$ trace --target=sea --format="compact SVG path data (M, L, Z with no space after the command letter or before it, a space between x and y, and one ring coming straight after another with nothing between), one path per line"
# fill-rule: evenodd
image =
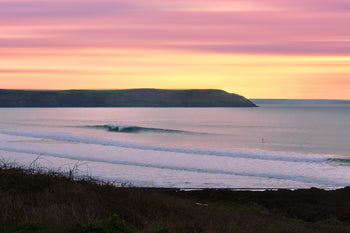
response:
M336 189L350 186L350 105L262 105L256 108L0 108L0 165L12 165L65 172L71 171L78 177L90 176L100 180L138 187L158 187L192 189L213 188L248 189L252 190L269 189L294 189L309 188Z

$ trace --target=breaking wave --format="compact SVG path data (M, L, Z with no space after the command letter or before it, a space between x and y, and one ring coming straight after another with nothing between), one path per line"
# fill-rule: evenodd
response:
M216 182L227 182L232 185L242 180L264 180L264 185L272 183L276 187L281 186L296 187L300 184L309 187L343 187L349 185L349 181L343 178L348 177L349 171L348 166L338 166L336 171L333 162L340 163L348 162L343 159L330 155L310 154L302 153L269 151L246 149L220 149L149 145L137 144L132 142L102 138L78 136L71 133L46 131L20 130L0 130L0 137L4 139L0 144L0 152L20 153L65 159L86 161L90 163L104 163L110 166L128 166L131 172L127 171L125 176L131 176L132 180L144 180L144 171L148 172L154 177L145 179L154 179L166 182L171 176L170 186L174 185L173 180L179 179L186 183L188 174L194 177L205 176L220 180ZM27 141L31 142L33 138L45 141L52 140L62 143L44 144L21 143ZM114 171L101 170L101 164L96 164L102 176L113 177ZM164 178L157 173L166 174ZM248 182L248 186L257 187ZM197 177L192 182L199 182ZM30 139L25 139L17 137L25 137ZM206 182L204 177L202 184Z
M278 161L299 162L322 162L336 160L340 159L332 155L308 154L293 152L270 151L246 149L227 149L205 148L180 147L174 146L146 145L127 141L115 140L104 138L90 137L76 136L70 133L41 131L21 130L0 130L0 134L43 139L47 139L64 142L89 144L98 145L111 146L134 149L151 151L172 152L186 154L206 155L213 156L218 156L236 158L238 158Z
M149 127L131 126L125 126L109 124L107 124L105 125L86 126L84 127L95 128L100 128L105 129L111 132L130 133L152 132L157 133L178 133L197 134L206 134L204 133L194 132L190 131L186 131L170 129L158 128Z

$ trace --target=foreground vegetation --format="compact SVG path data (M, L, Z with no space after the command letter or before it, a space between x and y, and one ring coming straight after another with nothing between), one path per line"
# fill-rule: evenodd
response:
M0 171L0 232L7 233L44 232L60 233L64 232L73 233L88 233L92 232L105 233L150 232L162 233L181 232L221 232L270 232L350 232L350 188L332 191L327 191L316 189L291 191L287 190L256 192L250 192L223 190L182 191L177 189L136 188L128 187L116 187L111 184L98 182L88 178L76 180L71 175L66 176L56 172L40 172L34 169L25 169L13 167L2 167Z

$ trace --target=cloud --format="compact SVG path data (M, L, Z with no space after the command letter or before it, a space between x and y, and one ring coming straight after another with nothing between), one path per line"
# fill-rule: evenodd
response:
M188 46L184 45L174 46L178 49L198 51L204 52L208 52L238 54L262 54L297 55L303 56L308 55L348 56L350 55L350 42L329 41L327 42L311 41L303 42L295 42L275 43L267 44L269 43L257 44L222 44L200 45L192 45Z
M0 74L69 74L71 75L76 74L83 75L102 74L117 74L115 73L99 71L91 71L84 69L86 70L68 69L50 69L26 68L0 68ZM126 73L118 73L121 74L128 74Z
M219 1L195 0L191 1L165 0L161 1L149 0L104 0L96 1L90 0L62 1L50 0L37 1L29 0L0 0L0 26L2 30L0 37L0 48L91 48L132 49L137 48L150 50L155 49L224 53L301 54L311 54L328 55L335 54L345 56L349 56L350 30L350 2L346 0L270 0L262 1L258 0L244 1L223 0Z
M0 17L3 18L34 18L68 18L72 17L76 18L83 17L94 17L103 16L107 14L111 15L115 13L120 13L125 12L125 9L129 9L129 5L127 1L93 1L89 0L83 1L38 1L26 0L28 1L0 1Z

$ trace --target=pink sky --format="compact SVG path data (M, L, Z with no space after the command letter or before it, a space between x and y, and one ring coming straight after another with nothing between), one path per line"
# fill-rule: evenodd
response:
M317 98L350 99L350 17L350 0L287 0L213 1L194 0L190 1L116 0L83 1L53 0L0 0L0 88L43 89L84 89L153 87L158 88L219 88L245 95L250 98Z

